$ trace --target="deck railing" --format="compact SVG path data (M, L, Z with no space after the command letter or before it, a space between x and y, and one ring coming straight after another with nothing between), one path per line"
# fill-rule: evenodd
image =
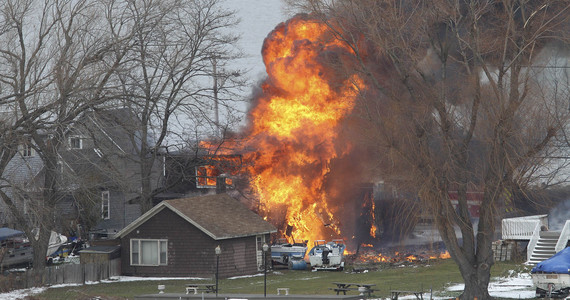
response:
M530 261L532 255L540 237L541 225L540 221L536 220L539 222L537 222L527 247L527 261Z
M556 245L555 248L556 253L557 253L565 248L567 244L570 237L570 220L566 220L565 224L562 230L561 231L560 236Z
M535 215L537 216L532 216L512 218L507 218L502 220L502 239L507 240L511 239L514 240L531 240L536 231L537 225L539 233L541 226L548 226L548 220L547 215Z

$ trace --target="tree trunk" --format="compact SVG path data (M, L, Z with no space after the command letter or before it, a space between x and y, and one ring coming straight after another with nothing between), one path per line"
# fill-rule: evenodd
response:
M141 185L141 212L144 213L151 209L153 207L152 198L152 178L153 156L148 157L148 148L143 146L143 150L140 155Z
M147 174L143 174L143 176L141 180L141 191L142 189L141 198L141 212L144 213L151 209L153 206L152 199L152 195L151 180L149 175Z
M461 260L458 264L459 268L465 283L465 288L460 298L465 300L480 299L493 299L488 292L488 287L490 280L490 269L492 264L492 260L486 259L480 262L480 256L489 257L488 252L483 255L478 255L472 258L478 263L472 264L467 261L469 260ZM484 252L488 251L485 249L480 249ZM492 250L490 256L492 259Z
M488 286L490 277L489 275L489 271L482 270L479 268L470 268L471 272L468 274L461 274L465 279L470 278L465 283L465 287L460 299L470 300L475 299L481 300L488 299L493 299L488 292Z
M37 270L45 269L46 265L46 255L48 247L51 231L46 228L40 228L39 231L38 239L34 236L30 236L29 239L31 243L33 250L33 268Z
M58 191L57 187L58 175L58 159L57 150L61 144L60 141L54 138L49 138L43 141L40 137L36 136L35 140L39 141L38 145L42 151L42 160L44 164L44 183L39 205L42 207L42 211L38 213L39 225L39 233L37 241L34 237L29 237L34 251L34 269L43 269L46 265L46 257L51 231L55 229L55 218L57 215ZM55 136L63 136L61 131Z

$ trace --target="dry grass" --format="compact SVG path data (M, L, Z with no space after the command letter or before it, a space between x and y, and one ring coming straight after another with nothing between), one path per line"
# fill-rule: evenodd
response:
M374 283L377 289L372 296L379 297L389 297L391 289L422 290L444 291L449 284L462 283L460 274L452 260L444 260L442 261L434 261L429 264L399 266L397 267L385 265L370 265L367 272L352 273L349 268L343 272L316 272L281 269L277 269L267 274L267 294L275 294L278 287L289 287L292 294L334 294L332 282L338 281ZM114 282L76 286L51 288L42 293L29 298L37 300L66 299L91 299L97 297L110 300L131 299L136 295L158 293L157 285L162 284L166 286L165 293L184 293L188 279L177 280L156 280L125 282ZM263 294L264 282L263 273L256 276L232 279L220 279L219 284L220 294ZM493 276L506 275L509 270L525 271L519 264L511 263L497 263L492 270ZM452 293L441 296L457 296Z

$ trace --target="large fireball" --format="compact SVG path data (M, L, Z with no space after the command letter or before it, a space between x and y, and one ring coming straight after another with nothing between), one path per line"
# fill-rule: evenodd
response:
M338 238L342 236L337 215L342 208L332 204L330 199L337 197L334 188L325 188L325 181L330 172L331 161L347 154L351 149L351 143L338 141L340 123L354 108L359 80L356 76L332 76L339 71L332 69L331 57L333 53L350 51L332 37L326 25L303 17L296 17L276 28L265 40L262 52L267 71L268 77L262 86L263 92L250 112L250 132L245 141L246 149L255 151L245 155L245 160L250 162L248 169L252 188L260 203L259 212L281 229L283 234L297 241Z

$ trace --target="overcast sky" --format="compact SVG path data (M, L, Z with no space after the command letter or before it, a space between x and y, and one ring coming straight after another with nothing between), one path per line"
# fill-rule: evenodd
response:
M229 8L236 10L241 21L237 31L242 35L239 45L248 57L241 62L245 68L251 68L249 75L250 78L255 79L260 78L266 72L262 61L261 50L264 38L274 29L276 25L287 20L286 14L283 11L283 5L281 0L225 0Z

